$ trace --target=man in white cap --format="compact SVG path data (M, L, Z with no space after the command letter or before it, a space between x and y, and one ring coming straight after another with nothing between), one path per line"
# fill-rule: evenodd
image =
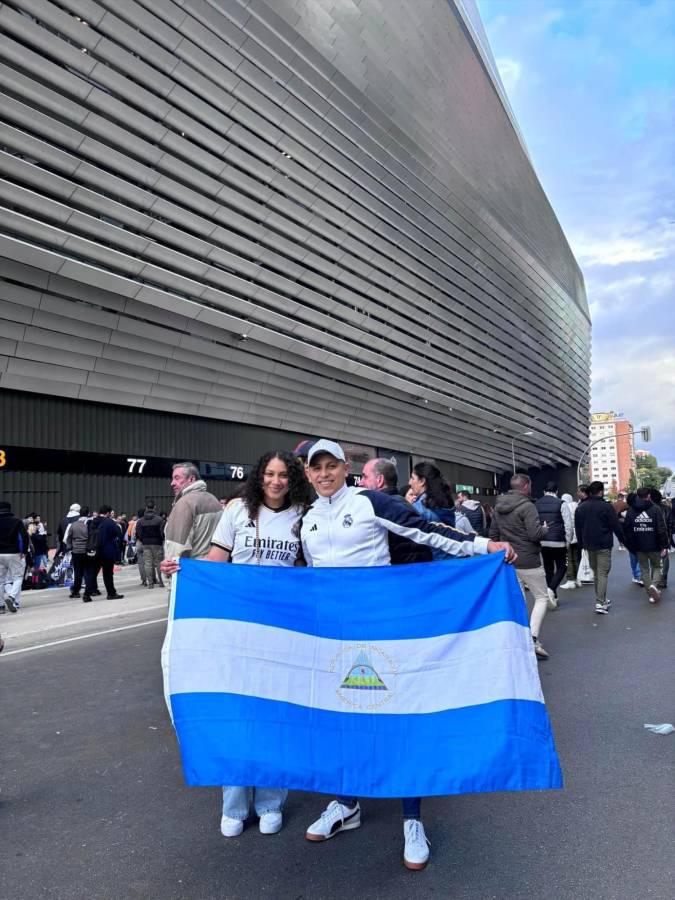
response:
M80 518L81 505L77 503L72 503L67 514L60 522L57 528L57 538L56 549L57 553L65 553L66 549L65 542L65 536L69 526Z
M384 492L348 487L346 483L348 468L344 451L338 443L321 438L309 450L306 468L307 475L318 496L303 518L301 528L302 548L307 565L321 567L387 566L391 563L388 536L390 532L418 543L441 549L452 556L463 557L505 551L507 561L512 562L517 558L509 544L494 542L424 519L412 508L396 502ZM360 827L360 807L356 797L340 797L330 802L322 816L307 829L306 838L311 841L325 841L342 832ZM429 857L428 841L420 817L420 798L405 798L403 802L404 830L404 865L411 870L424 869Z

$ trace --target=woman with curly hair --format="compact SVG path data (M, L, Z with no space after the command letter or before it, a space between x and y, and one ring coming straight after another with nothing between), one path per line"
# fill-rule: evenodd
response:
M227 505L212 536L210 550L204 559L215 562L231 562L235 564L277 566L294 566L298 557L300 542L294 530L299 519L314 498L301 464L291 452L270 450L255 463L240 497ZM249 816L251 801L258 816L260 833L273 835L282 828L282 809L288 791L284 788L225 786L223 790L223 808L220 832L226 837L236 837L242 833L245 821ZM173 563L167 572L171 574L179 569L179 564Z
M439 522L462 531L473 532L472 527L464 514L455 510L453 497L449 486L436 466L428 462L420 462L414 466L410 481L410 487L416 498L413 502L413 506L422 517L428 520ZM433 560L449 558L443 551L432 549Z

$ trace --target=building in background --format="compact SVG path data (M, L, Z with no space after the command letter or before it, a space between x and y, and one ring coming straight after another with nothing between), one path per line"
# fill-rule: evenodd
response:
M590 443L598 442L590 450L590 480L602 481L610 492L627 491L631 472L636 470L636 452L634 446L633 425L623 417L612 412L591 414Z
M2 5L0 53L0 399L2 487L21 513L105 501L128 512L164 487L172 458L204 461L209 480L240 480L257 455L272 445L292 447L300 437L323 435L400 458L403 481L414 458L434 458L448 479L484 495L510 467L513 448L518 468L559 479L587 445L590 322L581 273L539 182L510 109L472 0L420 3L416 0L336 4L329 0L137 0L16 0Z

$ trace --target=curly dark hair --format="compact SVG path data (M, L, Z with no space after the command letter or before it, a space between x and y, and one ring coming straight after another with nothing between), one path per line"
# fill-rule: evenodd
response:
M303 466L291 452L274 450L266 453L257 460L252 469L245 484L242 494L242 498L251 519L255 519L264 501L263 484L263 478L265 470L270 461L274 459L280 459L286 466L289 477L289 491L287 497L288 505L302 507L307 506L313 502L313 495L311 487L305 475Z
M428 462L419 462L413 468L413 472L420 480L424 480L426 484L425 489L425 499L424 503L429 509L448 508L454 508L454 500L449 487L438 468L434 465Z

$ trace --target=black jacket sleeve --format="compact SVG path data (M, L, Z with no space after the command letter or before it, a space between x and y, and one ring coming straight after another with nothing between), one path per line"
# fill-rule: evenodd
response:
M607 508L606 513L609 517L610 526L612 530L621 544L625 544L625 538L622 526L614 509L610 503L606 503Z
M452 556L467 556L487 552L487 540L472 534L468 534L441 523L426 520L411 507L396 503L387 494L377 491L366 490L359 493L366 496L371 503L376 520L389 531L418 543L430 545Z
M668 549L670 542L670 536L665 515L663 509L659 507L655 507L656 531L659 548L661 550Z

